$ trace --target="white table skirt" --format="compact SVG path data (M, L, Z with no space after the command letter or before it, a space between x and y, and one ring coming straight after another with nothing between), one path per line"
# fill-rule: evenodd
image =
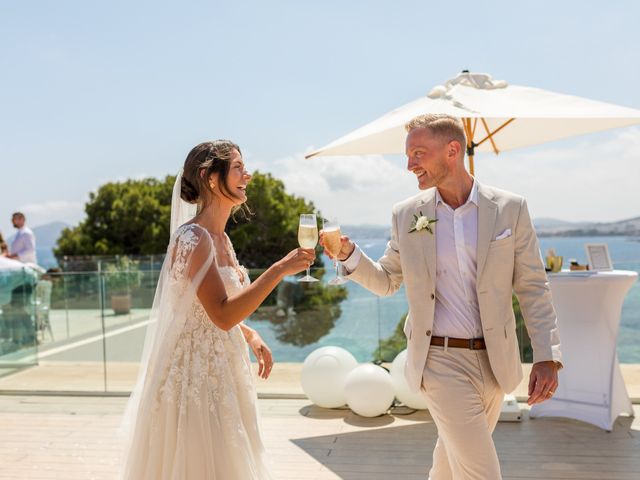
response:
M618 363L616 348L622 304L626 294L637 279L637 272L615 270L611 272L563 272L549 275L553 303L557 314L564 368L559 372L559 386L553 398L541 404L532 406L530 417L555 416L571 418L587 422L610 431L618 415L622 413L633 415L632 407Z

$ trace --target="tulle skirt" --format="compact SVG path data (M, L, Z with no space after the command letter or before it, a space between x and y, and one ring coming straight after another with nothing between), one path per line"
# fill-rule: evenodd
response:
M208 320L201 322L196 318L196 328L181 335L164 381L155 396L154 404L146 418L139 418L136 424L131 451L127 452L123 478L132 480L271 480L271 476L261 438L256 401L255 382L252 376L246 343L238 327L226 332L217 328Z

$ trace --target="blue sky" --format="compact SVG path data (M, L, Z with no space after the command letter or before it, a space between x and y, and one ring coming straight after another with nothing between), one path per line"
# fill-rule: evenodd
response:
M303 161L303 153L330 141L427 92L465 68L489 74L513 84L528 85L619 104L640 109L640 38L637 34L640 3L634 1L594 2L589 1L473 2L288 0L216 2L106 1L0 1L0 231L10 235L9 215L14 209L24 210L32 226L55 220L78 222L89 193L106 181L176 173L192 145L208 139L231 138L242 146L248 168L269 171L284 180L289 190L313 200L328 215L340 217L341 222L387 224L393 203L417 192L414 179L405 171L402 157L331 158ZM492 156L485 154L476 159L479 180L527 195L533 216L580 220L615 220L640 215L640 202L634 199L640 171L640 128L632 127Z

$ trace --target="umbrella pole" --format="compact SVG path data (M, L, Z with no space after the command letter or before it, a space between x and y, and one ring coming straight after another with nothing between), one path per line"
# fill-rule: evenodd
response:
M464 118L462 119L467 139L467 152L469 163L469 172L473 177L474 173L474 149L475 145L473 141L474 132L471 126L471 118Z

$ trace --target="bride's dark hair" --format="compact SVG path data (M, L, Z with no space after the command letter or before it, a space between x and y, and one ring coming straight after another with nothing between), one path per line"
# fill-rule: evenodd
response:
M233 200L241 200L240 196L230 191L227 180L231 165L233 150L237 150L241 156L241 151L238 145L228 140L216 140L208 142L204 142L194 147L189 153L184 164L181 183L181 198L188 203L199 204L200 208L207 205L211 202L213 192L209 183L209 176L215 173L219 174L217 183L221 194L226 197ZM244 204L234 207L233 211L234 215L239 209L245 216L250 213L248 207Z

